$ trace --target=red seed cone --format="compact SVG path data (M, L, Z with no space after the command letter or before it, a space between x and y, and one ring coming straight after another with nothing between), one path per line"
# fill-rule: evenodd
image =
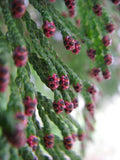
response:
M112 41L109 36L105 35L102 40L103 44L106 46L111 46L112 42Z
M12 3L12 14L14 18L20 18L25 14L26 8L25 3L24 5L24 0L19 1L21 0L14 0Z
M74 50L75 48L75 40L71 37L73 36L66 36L64 40L64 45L67 50Z
M59 99L59 101L57 102L54 101L53 104L54 111L58 114L61 114L59 113L63 112L64 108L65 108L65 104L63 99Z
M63 141L65 148L69 150L73 147L73 143L74 143L72 136L67 136L69 137L65 137Z
M26 113L17 112L15 116L16 119L20 120L20 121L24 126L25 128L27 125L27 121L28 123L27 116L24 114Z
M50 88L53 90L57 89L59 86L60 78L58 77L59 76L54 73L52 76L48 76L48 79L47 79L49 87Z
M87 55L90 59L95 60L96 50L95 50L91 48L88 50L87 51Z
M77 84L73 86L75 91L77 92L81 92L83 87L83 85L79 83L77 83Z
M111 73L107 68L106 70L102 72L103 76L104 79L109 80L111 77Z
M35 98L32 100L30 96L27 96L23 101L23 102L25 106L25 113L26 115L31 117L33 114L36 108L37 104L37 99Z
M68 76L66 75L64 76L63 74L60 78L60 85L63 91L64 90L69 88L69 86L70 82Z
M65 101L65 109L64 109L67 114L71 113L74 108L74 106L72 102Z
M99 5L97 4L93 6L93 12L98 16L102 16L102 7Z
M112 34L115 29L115 27L113 23L110 23L105 26L107 27L105 27L109 34L110 33L111 35L111 32Z
M80 51L81 50L81 46L78 40L75 40L75 48L76 49L72 50L72 53L77 55Z
M93 105L95 104L89 103L85 105L86 109L91 113L94 113L95 106Z
M10 76L8 67L7 67L0 65L0 92L5 92L9 83L10 80Z
M78 106L78 99L76 98L74 98L72 102L74 104L74 108L77 108Z
M56 28L54 23L53 22L45 21L42 27L45 35L48 39L49 38L55 35Z
M95 95L97 91L96 90L95 86L93 85L92 85L88 88L87 92L88 92L93 95Z
M46 148L53 148L54 144L54 135L52 134L48 134L44 137L44 141Z
M25 47L18 47L20 46L16 47L14 52L13 55L14 62L17 68L18 67L25 66L27 62L28 58L28 52Z
M38 140L37 136L33 135L29 135L31 136L27 139L27 142L29 145L33 150L34 151L35 151L38 145Z
M111 0L115 5L119 5L120 4L120 0Z
M93 77L97 78L98 77L100 72L100 68L93 68L90 72L90 76Z
M104 57L105 64L107 65L111 65L113 60L112 56L110 54L106 54Z

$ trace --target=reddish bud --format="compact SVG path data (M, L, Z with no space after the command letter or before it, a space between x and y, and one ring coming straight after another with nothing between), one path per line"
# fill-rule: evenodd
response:
M57 89L59 86L60 78L58 77L59 76L54 73L51 78L49 75L47 81L48 81L49 87L50 88L53 90Z
M63 90L70 88L69 87L69 82L70 84L69 79L67 75L63 76L65 75L61 76L60 81L60 85Z
M77 92L81 92L83 87L83 85L79 83L77 83L77 84L73 86L75 91Z
M38 140L37 136L31 135L30 136L27 140L27 142L29 145L33 150L34 151L35 151L38 145Z
M90 113L94 113L94 108L95 108L94 104L91 103L87 103L89 104L85 104L87 105L85 106Z
M32 100L30 96L27 96L23 101L23 102L25 106L25 113L26 115L31 117L33 114L36 108L37 104L37 99L35 98Z
M2 66L0 64L0 92L5 92L6 89L8 85L10 80L10 76L8 67Z
M103 44L106 46L111 46L112 42L112 41L109 36L105 35L102 40Z
M65 148L69 150L73 147L73 143L74 143L72 136L67 136L69 137L65 137L63 141Z
M67 114L69 114L71 111L72 113L72 111L74 108L74 106L72 102L65 101L65 109L64 109Z
M15 132L9 133L11 132L5 133L5 134L8 140L14 147L19 148L25 145L26 141L26 137L24 129L24 125L21 123L20 125L20 123L16 125L14 131Z
M53 22L45 21L42 27L45 35L48 39L49 38L53 36L54 36L56 29L55 24Z
M73 141L75 141L77 137L77 134L76 133L72 133L72 137Z
M95 95L97 91L96 90L94 86L95 85L93 85L89 87L87 91L88 92L93 95Z
M113 60L112 56L110 54L106 54L104 57L105 64L107 65L111 65Z
M100 72L100 68L93 68L91 72L90 73L91 76L97 78Z
M106 25L106 30L109 32L107 33L112 33L115 29L115 27L113 23L110 23Z
M27 62L28 58L28 52L25 47L18 47L20 46L16 47L15 52L14 50L13 56L14 62L17 68L18 67L25 66Z
M76 15L76 14L75 10L69 10L69 14L70 18L74 18Z
M119 5L120 4L120 0L111 0L115 5Z
M67 50L74 50L75 48L75 40L70 36L66 36L64 41L64 45Z
M81 50L81 46L78 40L75 40L75 48L76 49L72 50L72 53L77 55L80 51Z
M99 5L97 4L93 6L93 12L98 16L102 16L102 7Z
M21 0L14 0L12 3L12 13L14 18L20 18L25 14L26 8L26 7L23 0L19 1Z
M56 2L56 0L49 0L50 3L52 3Z
M54 144L54 135L53 134L49 134L44 137L44 141L46 148L53 148Z
M66 5L69 10L74 10L75 6L75 0L64 0L64 1Z
M108 69L102 72L103 76L104 79L109 80L111 77L111 73Z
M55 100L53 103L53 107L56 113L58 114L62 112L63 112L63 111L65 107L65 105L64 100L60 99L59 100L56 104Z
M77 108L78 106L78 99L76 98L74 98L72 102L74 104L74 108Z
M91 48L88 50L87 51L87 55L90 59L94 60L95 58L96 52L97 51Z
M86 136L85 133L82 133L77 135L79 141L83 141L84 140Z
M25 114L20 112L17 112L15 116L16 118L16 119L20 120L20 121L24 126L25 128L27 126L27 122L28 122L27 118Z

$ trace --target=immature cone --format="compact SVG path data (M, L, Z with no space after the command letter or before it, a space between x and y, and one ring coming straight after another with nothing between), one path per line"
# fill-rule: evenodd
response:
M49 0L49 2L53 3L57 1L55 0Z
M24 129L24 125L22 123L19 123L15 126L14 130L15 131L10 133L9 131L5 133L5 135L7 138L7 139L14 147L19 148L25 145L26 141L26 137Z
M98 16L102 16L102 7L99 5L97 4L93 6L93 12Z
M64 0L64 1L66 5L69 10L74 10L75 6L75 0Z
M38 140L37 136L33 135L29 135L31 136L27 139L27 142L29 145L33 150L34 151L35 151L38 145Z
M110 54L106 54L104 57L105 64L107 65L111 65L113 60L112 56Z
M91 76L97 78L98 77L100 72L100 68L93 68L90 73Z
M95 108L94 104L90 103L87 103L89 104L85 104L87 105L85 106L89 112L94 113L94 108Z
M57 102L54 101L53 104L54 111L58 114L61 114L59 113L63 112L64 108L65 108L65 104L63 99L59 99L59 101Z
M62 14L61 15L66 18L68 15L66 14L68 13L64 11L60 13Z
M81 46L78 40L75 40L75 49L72 50L72 53L77 55L80 51L81 50Z
M107 33L112 33L115 29L115 27L113 23L110 23L106 25L106 30L109 32Z
M59 76L54 73L51 78L49 75L47 81L48 81L49 87L50 88L53 90L57 89L59 86L60 78L58 77Z
M53 22L45 21L42 27L45 35L48 39L49 38L53 36L54 36L56 29L55 24Z
M76 98L74 98L72 102L74 104L74 108L77 108L78 106L78 99Z
M69 88L69 83L70 85L69 79L67 75L64 76L63 74L60 78L60 85L63 91L64 90Z
M64 109L67 114L71 113L74 108L74 106L72 102L65 101L65 109Z
M74 143L72 136L67 136L69 137L65 137L63 141L65 148L69 150L73 147L73 143Z
M8 85L10 80L10 76L9 72L8 67L7 67L0 65L0 92L5 92L6 89Z
M67 50L74 50L75 48L75 40L71 37L73 36L66 36L64 41L64 45Z
M115 5L119 5L120 4L120 0L111 0Z
M111 77L111 73L107 68L106 70L102 72L103 76L104 79L109 80Z
M69 14L70 18L74 18L76 15L76 11L74 10L69 10Z
M21 18L25 13L26 9L26 7L24 3L24 0L14 0L12 3L12 13L13 17L17 18Z
M90 59L94 60L95 58L96 52L97 51L91 48L88 50L87 51L87 55Z
M81 92L83 87L83 85L79 83L77 83L77 84L73 86L75 91L77 92Z
M27 118L25 114L20 112L17 112L15 116L16 118L16 119L20 120L20 121L24 126L25 128L27 126L27 122L28 122Z
M53 148L54 144L54 135L53 134L49 134L44 137L44 141L46 148Z
M76 133L72 133L72 137L73 141L75 141L77 137L77 134Z
M26 65L28 58L28 52L25 47L18 47L20 46L16 47L16 48L13 54L14 64L15 62L16 67L21 67Z
M105 35L102 40L103 44L106 46L111 46L112 42L112 41L109 36Z
M79 28L81 21L80 19L79 19L76 20L76 24Z
M81 133L77 135L79 141L83 141L84 140L86 136L85 133Z
M89 87L87 91L88 92L93 95L95 95L97 91L96 90L94 86L95 85L93 85Z
M26 115L31 117L33 114L36 108L37 104L37 99L35 98L32 100L30 96L27 96L23 101L23 102L25 106L25 113Z

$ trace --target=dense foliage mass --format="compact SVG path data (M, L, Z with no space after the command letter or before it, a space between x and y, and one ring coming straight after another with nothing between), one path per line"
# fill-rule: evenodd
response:
M91 138L91 134L94 130L95 116L96 94L101 93L98 91L99 84L96 88L96 82L107 81L111 80L111 75L110 66L113 62L113 58L110 47L112 43L110 34L112 34L116 27L103 5L103 1L96 0L29 0L29 2L25 0L1 0L0 3L0 160L48 160L46 159L64 160L69 158L72 160L79 160L83 159L82 154L85 150L85 143ZM85 103L82 115L84 121L84 125L81 125L71 114L74 110L78 109L78 96L79 94L83 96ZM54 96L54 99L50 99L42 93L42 84L45 84L51 91ZM72 149L76 140L80 141L81 147L81 155L77 155ZM109 0L110 5L113 5L117 8L120 3L120 0ZM38 84L32 79L39 77ZM87 59L87 64L85 65L85 59ZM56 133L54 133L54 126L56 129ZM71 61L68 57L70 56L72 60ZM63 7L66 11L63 12ZM69 59L68 66L67 63L68 59Z

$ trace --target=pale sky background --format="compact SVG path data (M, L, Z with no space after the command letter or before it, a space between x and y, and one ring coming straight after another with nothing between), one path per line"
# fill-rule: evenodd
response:
M90 142L87 148L86 156L84 160L119 160L120 158L120 95L114 95L112 98L108 99L105 100L107 101L103 101L102 108L102 109L97 112L99 113L96 113L96 131L94 134L94 142L92 143Z

